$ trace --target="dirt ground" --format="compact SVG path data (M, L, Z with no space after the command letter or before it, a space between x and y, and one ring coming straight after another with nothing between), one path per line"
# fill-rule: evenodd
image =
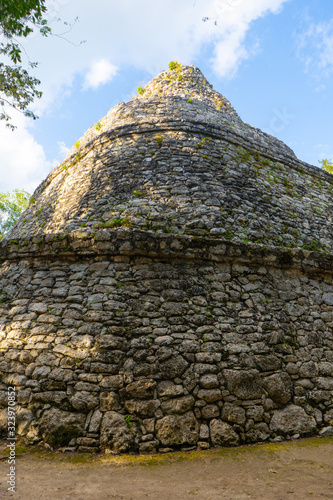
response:
M9 492L7 481L9 470L8 459L0 460L0 499L12 498L19 500L67 500L153 499L162 500L191 498L241 500L245 499L278 500L333 499L333 438L320 439L313 438L299 441L232 448L217 449L201 452L184 452L145 456L96 456L49 452L39 448L29 449L17 446L16 470L16 492ZM6 456L6 442L0 442L0 457Z

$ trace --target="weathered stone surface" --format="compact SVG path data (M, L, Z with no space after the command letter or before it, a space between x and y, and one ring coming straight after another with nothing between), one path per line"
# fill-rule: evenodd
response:
M193 396L184 396L182 397L177 398L170 400L169 400L162 402L161 407L162 411L166 414L182 414L187 412L193 408L195 400Z
M198 391L197 396L200 399L202 399L208 403L212 403L218 401L222 399L221 391L218 389L202 389Z
M7 407L4 409L0 410L0 435L3 437L8 437L8 412Z
M125 407L128 412L142 417L150 417L154 415L154 413L160 405L160 402L157 400L126 400Z
M237 433L233 430L232 426L218 419L213 419L210 423L209 428L210 426L210 434L213 446L233 446L239 444L240 439Z
M316 423L315 419L307 414L301 407L294 405L290 405L283 409L274 411L274 413L270 423L270 427L273 431L283 435L287 435L298 434L302 435L306 434L310 434L314 432L316 428Z
M223 407L222 414L222 419L228 422L234 423L242 426L245 424L246 420L246 414L244 409L240 407L230 403L225 403Z
M103 415L101 411L100 413L99 409L95 410L91 418L89 425L89 432L94 433L98 433Z
M166 380L158 383L158 393L159 397L163 398L164 397L173 397L180 396L184 394L184 390L183 386L179 384L177 385L170 381Z
M60 446L67 445L72 439L77 437L82 434L85 421L85 415L78 413L72 413L63 411L55 408L52 408L44 412L39 424L39 430L42 437L46 442L53 446Z
M101 445L104 449L107 448L116 453L123 453L129 451L134 445L134 441L135 433L134 426L127 422L126 421L124 416L112 411L107 411L104 415L101 425L100 436L100 441Z
M185 371L188 366L188 362L180 355L176 355L161 363L160 364L160 368L163 378L168 379L173 379L177 377L181 377Z
M250 443L254 443L264 441L269 438L270 434L270 431L268 425L262 422L263 423L257 424L245 434L246 438L246 442Z
M204 375L200 377L200 386L205 389L209 389L218 387L219 385L219 383L216 375L210 374L206 375Z
M241 399L256 399L261 397L262 393L262 381L259 372L255 370L224 370L223 374L226 380L227 386L230 392L237 397Z
M289 375L286 373L278 373L266 378L264 382L264 386L267 391L270 398L276 403L280 405L283 405L290 401L293 395L293 385Z
M130 384L126 386L126 391L130 397L142 399L149 399L153 397L154 397L154 393L156 386L156 382L153 380L138 380L140 381L133 382Z
M161 442L165 446L185 445L183 444L193 445L197 443L199 436L199 426L197 420L191 412L188 413L180 416L169 415L157 421L156 426L156 431L157 437Z
M109 391L111 392L101 392L100 397L100 409L103 411L109 410L113 410L115 411L120 410L122 405L121 405L119 397L117 393L113 391Z
M86 391L80 391L82 392L77 392L75 395L70 398L70 402L73 407L74 408L79 411L85 412L89 412L91 409L96 407L99 403L99 399L88 392Z
M213 404L208 404L202 408L201 413L203 419L209 419L217 417L220 415L220 410L218 406Z

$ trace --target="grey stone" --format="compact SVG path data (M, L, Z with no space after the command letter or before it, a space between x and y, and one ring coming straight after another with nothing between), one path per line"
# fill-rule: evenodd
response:
M95 410L91 418L89 425L89 432L94 433L98 433L103 415L98 409L96 410Z
M100 410L104 411L109 410L117 411L121 409L122 407L119 397L117 393L113 391L109 391L111 392L101 392L100 395Z
M223 374L226 380L227 386L230 392L237 397L241 399L259 399L262 395L262 381L259 372L255 370L224 370Z
M208 374L200 377L200 379L199 383L202 388L207 389L215 388L219 386L219 383L216 375L212 374Z
M96 407L99 403L99 399L88 392L84 391L80 391L82 392L76 392L74 396L73 396L69 399L71 404L75 409L86 413L90 411L91 409Z
M81 435L83 431L85 420L85 415L78 413L72 413L63 411L55 408L52 408L44 412L39 424L39 429L42 437L46 442L52 446L63 446L68 444L72 439Z
M189 364L181 355L176 355L161 363L160 364L160 368L163 378L168 379L173 379L177 377L181 377Z
M128 451L134 446L135 426L129 422L131 420L126 421L124 416L112 411L106 411L102 420L100 434L100 442L103 449L109 449L114 452L119 453L123 453Z
M202 418L207 419L215 418L219 416L220 415L220 411L218 406L212 404L208 404L202 408L201 412Z
M234 423L242 426L245 424L246 418L246 414L244 409L240 407L233 404L229 403L226 402L223 407L222 414L222 419L228 422Z
M128 412L145 418L148 417L152 417L157 409L160 405L160 402L157 400L127 400L125 403L125 407Z
M301 435L309 434L313 434L316 429L316 423L315 419L307 414L301 407L294 405L290 405L280 410L275 410L272 417L270 424L270 429L273 431L283 435L291 435L298 433Z
M190 396L185 396L169 400L163 401L161 407L162 411L166 414L182 414L187 412L193 408L195 400L194 400L193 396L189 395Z
M182 416L168 415L157 421L156 426L156 434L162 445L167 446L175 446L187 444L189 445L193 445L197 443L199 436L199 425L194 415L190 412Z
M214 446L234 446L239 444L240 439L237 433L233 430L232 426L218 419L214 419L209 423L211 440Z
M158 383L158 393L159 397L173 397L180 396L184 394L184 389L182 385L180 384L175 384L170 381L166 380Z
M327 426L329 427L325 427L321 429L320 428L319 434L320 436L325 437L333 437L333 426Z
M154 396L154 392L156 387L156 382L153 380L143 380L136 381L131 383L126 386L126 392L128 393L129 397L143 399L150 399Z
M289 402L293 395L293 385L290 376L286 373L280 373L274 374L268 377L264 381L264 386L267 391L269 396L276 404L283 405Z
M208 403L212 403L218 401L222 399L221 391L218 389L200 389L197 394L197 398L205 400Z

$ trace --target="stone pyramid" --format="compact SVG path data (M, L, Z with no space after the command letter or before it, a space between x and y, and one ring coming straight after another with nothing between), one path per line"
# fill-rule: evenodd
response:
M146 86L136 98L116 106L99 122L90 128L72 148L63 163L54 169L33 195L33 202L11 234L11 238L39 236L57 233L71 234L78 231L83 234L105 228L126 227L150 232L210 236L274 246L329 250L332 246L331 176L298 160L290 148L278 140L242 122L230 103L209 84L198 68L178 65L173 71L163 71Z
M62 164L54 169L35 192L28 208L6 239L0 242L0 433L6 438L8 430L7 396L9 387L16 397L17 437L29 443L43 442L72 450L118 453L132 451L144 453L194 447L227 446L315 434L332 435L333 400L332 176L297 159L291 149L277 139L244 123L226 99L216 92L197 68L173 64L173 69L159 74L129 102L117 105L75 144Z

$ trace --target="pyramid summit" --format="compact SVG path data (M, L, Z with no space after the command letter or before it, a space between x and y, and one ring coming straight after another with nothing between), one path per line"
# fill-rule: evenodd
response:
M198 68L174 63L172 70L162 72L144 87L139 88L139 94L127 103L120 103L80 138L72 148L62 164L55 168L37 189L32 198L32 203L10 235L13 239L59 233L85 232L122 227L160 233L221 236L233 241L246 241L265 245L328 249L332 248L330 201L323 198L322 182L331 190L331 176L298 160L291 149L277 139L244 123L226 98L214 90Z
M126 104L121 103L110 110L108 114L83 135L72 148L63 163L54 169L33 195L33 202L11 234L10 238L28 237L58 232L88 231L103 228L129 227L158 232L171 231L181 234L221 235L226 234L237 240L244 238L244 230L249 233L248 240L265 244L284 244L279 239L286 224L295 230L297 223L290 220L289 210L296 212L298 217L304 218L304 208L297 203L303 196L304 184L299 172L309 168L297 159L291 149L280 141L242 122L228 100L212 88L198 68L178 65L174 70L164 71L141 89L139 95ZM313 238L309 231L303 235L303 228L298 237L286 242L296 246L308 245ZM315 182L310 182L309 192L313 199L308 208L312 216L311 203L319 204ZM327 225L317 224L324 245L329 245L327 238ZM311 174L330 185L330 177L310 168ZM253 224L259 227L252 231Z
M303 162L283 142L243 122L227 99L213 89L198 68L173 64L141 89L129 103L120 103L79 139L62 162L35 191L28 209L0 245L0 435L7 436L7 388L15 386L17 437L31 443L43 443L79 451L134 452L147 453L197 446L201 449L266 441L277 441L297 436L332 434L333 326L332 175Z

